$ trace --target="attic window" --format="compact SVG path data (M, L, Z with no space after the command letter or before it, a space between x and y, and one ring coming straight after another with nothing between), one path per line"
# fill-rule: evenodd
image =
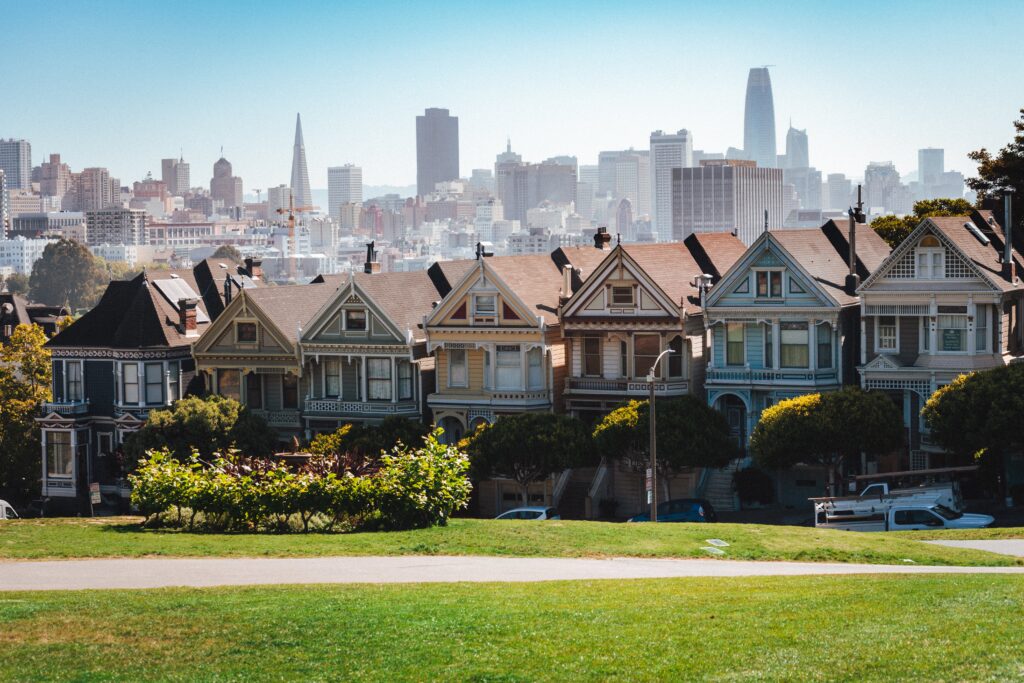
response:
M612 301L612 305L616 307L623 307L634 306L633 288L630 286L611 286Z
M241 343L252 344L257 342L257 327L256 323L248 322L240 322L236 324L236 342Z
M366 324L366 314L365 310L345 310L345 329L351 331L364 331L367 329Z

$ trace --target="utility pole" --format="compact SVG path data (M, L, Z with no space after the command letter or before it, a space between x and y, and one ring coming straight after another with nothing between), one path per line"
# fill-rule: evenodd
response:
M657 522L657 473L656 428L655 385L655 374L658 364L665 355L674 352L670 349L666 349L659 354L648 373L647 378L649 385L649 439L650 461L647 480L650 508L650 518L651 522Z

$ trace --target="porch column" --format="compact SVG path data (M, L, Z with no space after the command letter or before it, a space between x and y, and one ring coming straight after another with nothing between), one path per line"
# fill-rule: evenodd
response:
M527 358L528 348L526 344L520 344L519 348L520 364L520 382L521 384L520 389L524 391L527 389L528 385L527 377L528 369Z
M772 325L772 368L776 370L780 368L781 350L781 346L780 323L778 319L773 319L771 323Z
M365 355L360 356L361 370L360 383L361 395L358 400L366 401L368 398L367 388L368 386L366 368L366 358Z
M968 355L973 356L976 352L976 343L975 330L977 326L976 315L976 306L971 295L968 295L967 306L968 323L967 332L967 351Z
M809 359L809 371L814 372L817 367L817 329L820 322L813 320L808 321L809 325L808 329Z
M860 305L860 319L859 323L860 345L860 361L861 365L865 365L867 361L866 324L866 304L862 295Z
M398 388L397 365L395 356L391 356L390 360L391 368L391 382L392 392L391 403L397 403Z
M938 316L937 305L933 296L930 303L930 318L928 324L929 328L928 332L929 336L929 355L934 355L937 351L937 344L938 340L937 331L938 326L937 321L937 314Z

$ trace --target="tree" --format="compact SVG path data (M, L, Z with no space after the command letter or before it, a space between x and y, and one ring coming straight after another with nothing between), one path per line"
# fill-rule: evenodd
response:
M42 329L35 325L22 324L15 328L7 345L0 348L0 490L5 498L21 501L27 500L39 491L41 442L39 429L35 419L40 402L51 399L50 381L51 377L50 353L44 346L47 339Z
M193 396L176 401L171 409L151 411L145 425L125 441L124 448L128 461L133 464L145 456L146 451L166 448L178 458L188 458L194 449L204 458L210 458L214 452L226 452L230 448L236 448L244 455L252 457L266 457L272 454L278 439L275 433L264 420L233 399L213 395L203 398Z
M83 244L62 238L46 246L41 257L34 263L30 280L30 298L35 301L53 306L67 304L73 310L92 307L102 294L102 289L109 279L100 264Z
M229 244L222 244L214 251L210 258L215 259L223 259L230 260L236 263L241 263L243 259L242 255L237 248Z
M881 454L899 447L903 440L903 422L901 412L888 396L881 392L867 392L857 387L847 387L839 391L822 394L811 394L784 400L764 410L752 434L750 445L758 464L771 468L788 468L800 463L822 465L828 469L830 490L833 495L837 492L836 483L844 464L864 453Z
M29 276L19 273L12 273L2 281L8 292L22 295L26 295L29 290Z
M423 439L431 430L423 423L398 416L389 416L379 424L345 424L333 433L317 435L310 443L309 450L315 455L327 455L331 456L354 455L370 458L378 458L382 452L390 452L397 444L411 445L421 443Z
M901 244L920 223L923 219L931 217L967 215L974 209L970 203L961 198L939 198L915 202L912 214L902 217L891 215L879 216L872 221L871 227L893 248Z
M978 163L978 177L967 179L967 185L977 192L979 205L988 200L998 199L1002 196L1004 188L1011 187L1015 189L1013 204L1013 214L1016 218L1013 228L1018 231L1024 226L1024 107L1020 111L1020 118L1013 123L1015 134L1013 140L994 155L984 148L969 153L968 157Z
M568 468L595 464L596 458L590 434L579 420L567 416L550 413L521 413L498 419L494 424L479 429L465 441L474 476L478 479L505 477L515 480L520 486L524 506L529 504L528 490L530 484Z
M959 376L952 382L936 391L925 404L922 414L934 440L948 451L960 456L977 460L983 471L994 480L1002 480L1005 470L1004 462L1007 455L1024 449L1024 434L1020 427L1021 417L1024 413L1024 365L1016 364Z
M736 443L730 436L726 418L697 397L687 395L676 398L657 400L657 444L659 477L665 489L666 500L671 498L671 478L686 469L697 467L722 467L739 455ZM596 427L593 434L598 451L607 458L626 461L634 471L644 472L649 462L649 402L633 400L609 413Z

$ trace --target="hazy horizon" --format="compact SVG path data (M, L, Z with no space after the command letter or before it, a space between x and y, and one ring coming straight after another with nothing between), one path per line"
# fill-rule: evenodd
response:
M87 6L56 1L45 14L30 4L8 7L7 53L33 58L33 67L6 71L6 101L15 103L0 120L0 137L29 139L35 165L56 152L75 169L104 165L126 185L150 172L160 177L160 158L184 154L194 186L206 185L221 147L249 192L289 182L295 112L301 112L312 187L325 188L327 167L351 162L362 167L367 186L409 186L415 182L415 116L428 107L447 107L460 121L460 171L491 167L509 135L514 149L531 162L566 153L592 165L601 149L647 148L651 130L689 129L696 149L719 152L742 146L744 93L748 68L770 63L780 155L789 121L809 133L810 163L823 172L859 177L869 161L893 161L904 176L916 170L918 148L944 147L947 169L974 174L966 153L976 148L1000 148L1012 138L1012 123L1024 102L1024 76L1017 68L1022 51L1012 34L1024 13L1024 4L1000 0L969 6L952 2L861 3L854 14L844 5L792 2L785 9L742 1L728 14L699 3L532 3L497 5L484 12L465 1L434 5L379 3L371 7L316 3L262 7L228 1L213 7L189 1L163 6L106 1ZM84 64L106 78L82 78Z

